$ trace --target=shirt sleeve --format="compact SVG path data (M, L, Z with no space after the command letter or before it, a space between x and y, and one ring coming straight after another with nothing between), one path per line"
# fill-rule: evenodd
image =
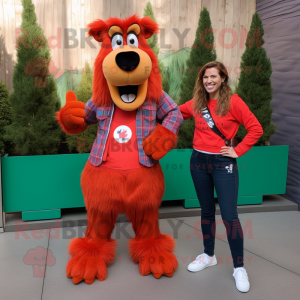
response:
M243 124L248 133L244 138L241 143L238 144L234 149L236 153L239 157L249 151L262 135L263 134L263 130L261 125L255 116L250 110L246 103L240 98L238 96L236 101L233 105L232 113L236 120Z
M162 120L162 126L163 126L171 131L177 135L180 127L183 123L183 119L180 111L176 103L171 99L167 93L163 92L163 95L161 96L157 111L157 117L161 122Z
M93 124L98 122L96 115L97 110L97 106L92 102L92 98L90 99L89 99L85 105L85 110L86 114L85 119L84 117L86 123L89 125Z
M193 100L191 100L179 106L179 108L183 117L184 120L194 117L192 109L192 104Z

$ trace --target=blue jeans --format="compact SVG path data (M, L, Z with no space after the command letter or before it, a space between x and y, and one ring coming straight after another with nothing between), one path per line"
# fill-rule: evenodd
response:
M243 266L243 234L237 211L238 185L239 183L238 170L235 158L227 157L220 154L206 154L193 150L190 162L190 169L199 202L201 206L201 225L203 237L204 249L204 253L210 256L214 255L215 234L216 230L215 215L214 187L215 187L223 221L225 226L228 240L235 268Z

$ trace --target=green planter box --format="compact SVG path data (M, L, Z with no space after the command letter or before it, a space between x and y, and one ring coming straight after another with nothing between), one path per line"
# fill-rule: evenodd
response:
M236 160L239 170L239 182L238 205L257 204L262 204L263 195L280 194L285 194L286 188L288 157L289 146L279 146L254 147L244 155ZM173 150L165 157L160 162L164 171L166 183L166 188L164 200L175 200L184 199L184 207L189 208L196 207L200 207L199 204L189 170L190 158L192 150L188 149ZM217 196L215 191L215 198Z
M3 212L14 212L21 211L23 220L60 218L60 209L66 208L83 207L84 203L80 185L80 175L88 158L89 154L68 154L62 155L28 156L24 157L1 157L2 172L3 206ZM270 194L285 194L286 185L288 154L288 146L269 146L267 147L254 147L246 154L238 160L240 184L238 205L262 203L262 196ZM184 200L184 207L199 207L189 169L191 149L171 150L160 162L165 175L166 188L163 200Z

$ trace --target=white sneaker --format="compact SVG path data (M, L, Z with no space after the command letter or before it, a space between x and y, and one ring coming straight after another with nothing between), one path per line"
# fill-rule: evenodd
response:
M234 276L236 283L236 288L241 292L248 292L250 288L250 285L247 273L244 267L237 267L239 268L234 268L233 278Z
M195 261L191 262L188 266L187 269L192 272L196 272L202 270L207 267L213 266L217 264L217 260L215 255L212 257L208 256L208 255L204 253L202 254L197 256Z

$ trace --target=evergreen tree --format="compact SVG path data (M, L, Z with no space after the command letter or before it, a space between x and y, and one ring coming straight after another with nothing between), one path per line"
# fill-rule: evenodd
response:
M179 105L183 104L193 98L193 92L196 80L199 72L202 67L207 63L216 60L216 51L213 47L214 41L214 36L212 31L212 27L210 17L208 10L204 7L200 14L195 40L191 51L190 56L187 62L187 68L185 69L181 84L181 90L180 94ZM177 145L178 148L192 148L193 144L193 138L194 134L195 124L194 118L185 121L184 122L179 132L179 137Z
M170 83L169 95L174 101L177 105L179 103L180 89L180 85L182 80L183 74L183 70L185 70L187 61L190 55L191 50L190 46L185 48L179 49L179 50L175 52L165 56L162 60L163 64L168 67L168 72L166 72L168 82Z
M236 92L243 99L262 126L264 132L263 134L256 144L259 145L268 145L271 135L275 133L276 128L273 122L271 122L271 118L273 110L270 104L272 97L272 89L270 77L272 73L272 69L270 60L267 56L266 50L262 47L264 43L263 37L264 33L262 22L257 12L253 14L251 25L246 43L246 48L241 60L241 72L238 85ZM241 124L236 136L239 141L243 139L247 133L246 128Z
M9 95L8 87L2 82L0 82L0 156L2 156L7 153L13 152L13 148L12 144L4 139L4 127L11 124L12 119L12 115L11 110L8 99Z
M163 63L159 60L158 61L158 66L161 74L162 86L163 90L167 93L168 93L170 88L167 76ZM150 46L157 58L158 58L159 53L159 49L157 35L155 34L148 39L147 40L148 45ZM146 7L144 10L144 16L148 16L149 17L155 22L157 22L155 17L154 14L152 6L150 2L147 2Z
M56 85L54 77L49 74L48 68L50 60L50 50L45 37L41 28L37 23L35 8L31 0L22 0L23 9L21 29L22 33L18 39L17 54L17 62L14 68L13 81L13 93L9 96L12 112L12 124L6 127L6 137L16 145L17 151L24 155L36 155L57 153L58 144L63 134L55 118L55 112L60 109L60 104L58 98Z
M81 153L90 152L91 148L96 137L97 133L98 124L91 124L85 131L78 135L67 135L67 139L69 150L73 152L77 151ZM75 93L78 101L85 103L92 97L92 90L93 74L90 66L86 61L85 65L85 69L82 71L81 86L75 90Z

